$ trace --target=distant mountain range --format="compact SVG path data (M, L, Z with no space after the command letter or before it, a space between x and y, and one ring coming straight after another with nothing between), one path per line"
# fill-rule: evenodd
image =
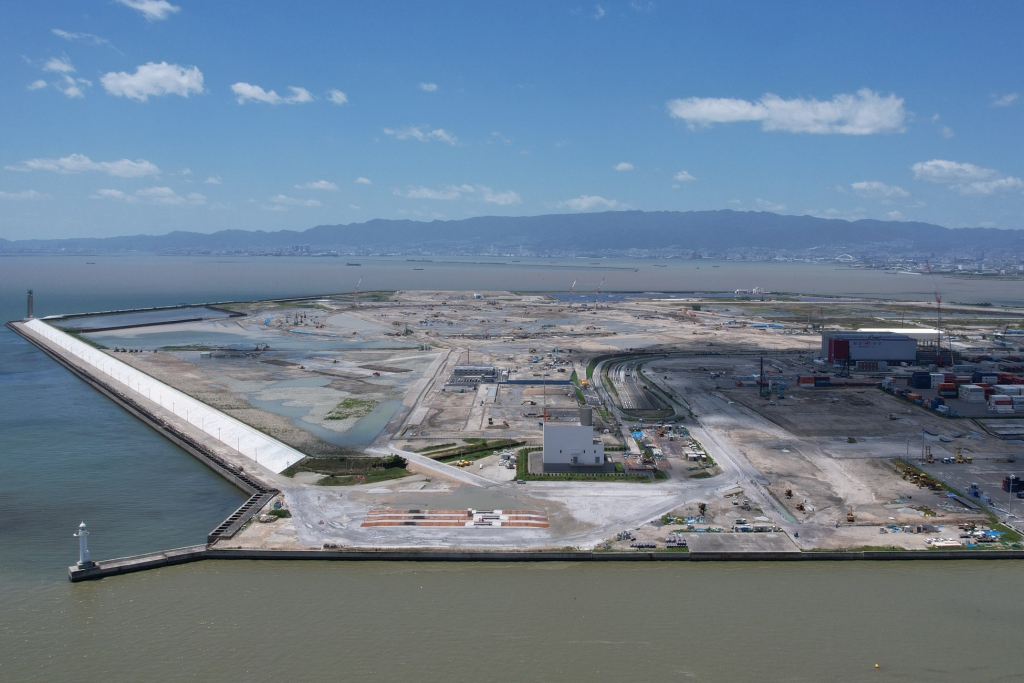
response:
M179 231L163 235L11 241L0 239L0 252L66 252L78 253L143 252L207 253L212 252L285 252L306 244L312 253L336 252L342 254L411 254L639 255L792 254L834 256L846 253L857 256L942 255L978 256L980 252L998 250L1001 256L1024 253L1024 231L986 228L946 228L926 223L865 220L850 221L759 212L719 211L683 212L616 211L587 214L563 214L520 217L479 217L449 221L375 220L344 225L320 225L304 231L257 231L227 230L209 234Z

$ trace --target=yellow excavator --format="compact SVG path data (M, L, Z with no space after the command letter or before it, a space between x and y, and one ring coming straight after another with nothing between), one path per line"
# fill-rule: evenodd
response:
M846 518L847 522L851 523L855 522L855 517L854 513L852 509L850 509L846 516Z

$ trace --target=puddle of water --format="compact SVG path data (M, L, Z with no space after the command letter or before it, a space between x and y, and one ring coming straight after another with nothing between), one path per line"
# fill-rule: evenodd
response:
M408 343L401 343L381 341L363 341L343 342L335 339L299 338L284 335L252 333L248 334L208 331L187 330L147 331L151 328L137 328L133 330L123 330L85 334L84 337L108 347L126 347L150 350L165 347L202 345L212 348L231 348L250 349L260 343L266 343L275 351L323 351L353 349L398 349L409 348Z
M294 425L310 432L327 442L341 446L363 446L368 445L379 435L390 420L401 407L401 400L395 399L380 403L367 415L356 421L352 427L344 432L337 432L318 425L299 420L293 420Z
M262 400L249 398L249 403L256 408L291 419L293 425L308 432L329 443L340 446L367 446L379 435L390 420L401 407L401 400L396 399L380 403L369 414L358 420L346 431L340 432L303 420L311 408L307 406L293 406L283 405L290 399ZM303 382L309 380L293 380L289 382ZM311 386L307 385L289 384L289 386Z
M203 307L192 307L164 310L79 317L55 322L58 326L69 329L90 328L99 328L113 326L161 323L170 323L182 320L193 320L197 318L210 319L226 318L230 315L226 312Z
M332 380L328 378L315 377L313 378L304 378L285 380L275 382L266 387L266 389L287 388L308 388L328 386Z
M285 417L292 418L293 420L304 417L311 408L307 406L287 406L283 404L290 399L262 400L249 398L249 403L254 407L275 414Z

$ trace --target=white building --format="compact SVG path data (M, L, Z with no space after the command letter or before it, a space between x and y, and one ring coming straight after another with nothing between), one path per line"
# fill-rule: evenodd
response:
M569 425L545 423L543 430L543 465L546 472L562 471L566 472L578 467L593 468L603 468L605 463L604 446L599 437L595 440L591 410L585 407L581 409L581 425Z

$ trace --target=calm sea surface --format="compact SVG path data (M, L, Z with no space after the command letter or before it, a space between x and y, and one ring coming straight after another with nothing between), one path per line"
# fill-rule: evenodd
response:
M240 493L4 328L0 333L0 681L51 681L70 678L115 681L253 680L452 681L756 681L1021 681L1019 654L1024 634L1020 597L1022 564L1012 563L641 564L443 564L210 562L76 585L66 582L66 567L78 558L72 533L83 518L89 523L94 557L105 558L197 543L243 500ZM577 291L592 291L604 277L603 291L718 291L759 286L774 291L929 299L929 279L802 264L670 263L657 269L648 261L575 260L453 264L360 258L361 266L344 266L344 259L69 257L0 257L0 318L23 317L25 289L36 290L36 315L210 301L351 291L362 274L362 289L564 290L577 278ZM942 279L944 300L1022 303L1022 283Z

